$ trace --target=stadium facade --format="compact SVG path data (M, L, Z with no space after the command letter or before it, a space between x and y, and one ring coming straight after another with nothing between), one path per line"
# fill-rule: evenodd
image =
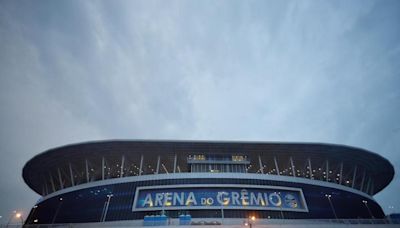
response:
M32 209L25 224L76 223L143 220L146 216L164 214L171 218L176 218L181 215L189 215L193 218L246 218L253 216L262 219L323 219L384 218L384 212L373 197L390 183L394 175L394 169L390 162L379 155L363 149L340 145L313 143L245 142L183 141L165 141L137 140L127 141L116 140L110 141L87 142L65 146L49 150L36 156L28 162L23 169L23 178L30 188L42 196Z

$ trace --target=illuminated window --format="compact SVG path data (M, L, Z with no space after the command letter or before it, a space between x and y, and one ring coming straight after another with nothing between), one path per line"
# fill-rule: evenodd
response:
M245 156L237 155L232 155L232 161L244 161L245 160L244 157Z
M205 155L194 155L193 158L195 160L205 160Z

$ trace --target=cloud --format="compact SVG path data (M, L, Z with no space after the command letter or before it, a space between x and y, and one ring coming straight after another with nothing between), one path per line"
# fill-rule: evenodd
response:
M167 2L134 2L126 1L101 2L53 1L22 4L4 1L0 5L0 120L2 124L0 150L3 158L0 164L2 195L7 195L0 213L6 214L18 207L28 208L37 199L22 181L21 170L25 162L38 153L49 148L69 143L97 139L120 138L161 138L184 139L288 141L313 141L346 144L370 149L390 159L397 170L400 164L397 152L400 144L397 117L400 113L398 63L400 49L399 40L399 5L396 1L382 3L377 1L331 2L292 1L244 2L237 1ZM392 198L400 184L397 175L395 181L377 197L384 207L394 202Z

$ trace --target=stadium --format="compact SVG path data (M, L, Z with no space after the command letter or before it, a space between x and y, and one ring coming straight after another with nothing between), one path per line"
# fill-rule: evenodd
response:
M171 224L171 219L178 224L194 224L200 221L212 221L216 223L254 218L259 220L288 219L381 219L385 217L383 210L373 197L390 183L394 175L394 169L388 160L375 153L362 149L348 146L317 143L245 142L134 140L115 140L90 142L68 145L46 151L29 160L23 169L23 178L28 186L41 196L30 212L25 224L106 223L120 221L133 221L140 225Z

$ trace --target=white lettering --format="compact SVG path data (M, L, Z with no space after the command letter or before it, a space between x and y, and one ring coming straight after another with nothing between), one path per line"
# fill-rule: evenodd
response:
M279 207L281 206L282 202L280 195L276 193L271 193L269 196L269 202L273 205Z
M243 189L241 192L241 197L242 205L245 206L249 205L249 198L247 190Z
M171 192L168 192L164 194L164 204L162 205L167 206L171 206L172 194Z
M257 195L253 192L251 192L250 195L250 203L251 205L255 205L259 206L260 205L265 206L265 203L262 196L262 193L258 192Z
M230 195L226 192L218 192L217 197L217 201L218 201L220 205L228 205L230 201L228 197L222 197L224 196L228 196Z
M155 198L155 204L156 208L158 206L163 206L162 200L163 198L163 193L156 193Z
M239 193L237 192L232 192L231 196L232 194L232 204L235 205L240 205L239 198Z
M190 192L187 198L186 202L186 206L195 205L197 205L197 202L195 196L193 192Z
M150 193L148 193L145 198L143 203L142 207L146 207L147 204L150 208L151 207L153 206L152 198Z
M184 192L181 192L180 195L176 192L174 194L173 201L173 205L176 206L178 201L179 205L184 205Z

